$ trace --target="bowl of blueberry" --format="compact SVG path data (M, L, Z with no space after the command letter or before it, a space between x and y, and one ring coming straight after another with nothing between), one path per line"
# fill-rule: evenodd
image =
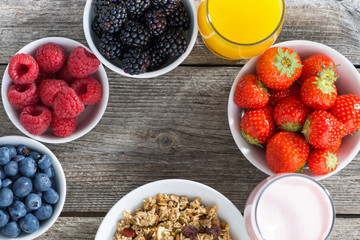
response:
M198 34L197 19L197 9L194 0L87 0L83 17L83 23L85 36L88 44L93 52L102 63L113 71L125 76L136 78L147 78L156 77L166 73L172 70L182 63L190 53L195 43Z
M55 222L62 210L65 201L66 193L66 182L64 173L60 163L54 154L46 147L42 144L29 138L20 136L6 136L0 138L0 239L20 239L24 240L36 238L48 230Z

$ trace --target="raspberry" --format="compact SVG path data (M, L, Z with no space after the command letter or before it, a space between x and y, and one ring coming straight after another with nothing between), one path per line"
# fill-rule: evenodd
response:
M35 83L31 83L31 84L22 85L16 84L11 86L8 92L8 100L11 105L18 110L21 111L28 105L37 104L39 100L39 97L36 85Z
M60 70L63 66L65 62L66 57L65 52L61 47L53 43L46 43L38 48L35 55L35 58L41 70L45 72L54 73Z
M68 69L68 62L66 62L62 69L57 73L57 78L63 80L69 85L71 85L73 83L76 78L71 75Z
M37 63L33 57L27 54L21 53L17 54L10 59L8 71L9 75L13 82L17 84L26 84L33 83L36 79L38 77L39 71L39 67Z
M71 86L80 98L84 105L91 105L96 103L101 100L102 94L102 88L100 83L96 80L90 77L86 77L86 78L77 79Z
M86 77L91 74L95 72L98 68L100 64L100 62L96 57L95 55L87 51L85 48L81 47L77 47L72 51L68 60L68 69L71 75L75 77L76 78L81 78Z
M56 115L62 118L69 118L78 116L84 109L85 107L78 96L72 88L68 87L64 88L60 91L55 99L53 106Z
M47 79L48 80L43 80L39 87L39 96L43 104L50 107L53 106L54 101L57 95L63 88L68 87L67 83L64 81L63 80Z
M49 109L45 106L39 105L31 105L26 107L25 107L20 116L20 121L24 128L31 134L36 135L40 135L46 131L50 124L51 120L51 113Z
M58 117L54 112L52 115L52 119L50 125L55 135L61 137L66 137L70 135L75 131L78 120L78 117L70 118L62 118Z
M38 77L35 81L35 82L37 86L38 87L39 87L42 81L48 79L57 79L56 76L56 74L52 73L45 72L40 70L39 73Z

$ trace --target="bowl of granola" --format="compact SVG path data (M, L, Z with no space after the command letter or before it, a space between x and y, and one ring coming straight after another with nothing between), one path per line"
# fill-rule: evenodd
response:
M146 184L132 191L119 200L111 209L104 218L96 234L95 240L110 240L133 239L139 240L152 239L156 239L160 240L165 239L224 239L245 240L249 239L245 227L243 216L233 203L223 195L217 191L203 184L188 180L172 179L162 180Z

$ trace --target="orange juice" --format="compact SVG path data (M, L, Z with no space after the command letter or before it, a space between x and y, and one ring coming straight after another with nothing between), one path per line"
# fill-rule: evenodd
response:
M210 50L217 55L224 58L234 60L249 58L260 54L273 44L280 33L284 18L285 7L284 0L201 0L198 10L198 23L201 34L205 43Z

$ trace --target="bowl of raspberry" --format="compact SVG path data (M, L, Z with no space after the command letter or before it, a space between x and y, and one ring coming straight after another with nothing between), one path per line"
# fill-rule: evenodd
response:
M63 143L72 141L88 133L101 119L107 106L109 91L108 81L105 69L95 55L82 44L70 39L58 37L50 37L34 41L25 46L11 58L3 76L2 87L2 100L6 113L15 126L26 135L39 141L50 143Z
M41 235L49 229L55 222L59 216L64 206L66 195L66 179L61 165L57 158L46 146L34 140L27 137L17 136L0 137L0 240L15 239L28 240L33 239Z
M129 77L136 78L150 78L159 76L172 70L182 63L190 53L196 41L198 32L197 19L197 8L194 0L139 0L117 1L109 1L87 0L84 11L83 20L84 31L87 42L93 52L103 64L116 73Z
M298 172L320 180L332 176L347 166L360 150L360 133L356 130L360 129L360 75L351 62L344 56L332 48L322 44L310 41L295 40L276 44L261 55L250 59L240 71L233 84L229 95L228 106L228 117L231 133L238 147L246 158L260 170L269 175Z

